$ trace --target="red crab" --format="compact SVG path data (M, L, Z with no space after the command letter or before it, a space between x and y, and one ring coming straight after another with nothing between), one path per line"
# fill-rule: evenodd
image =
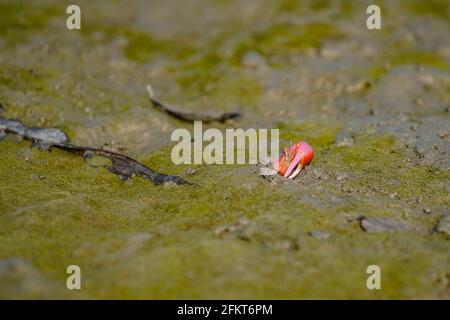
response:
M277 160L273 162L273 167L278 173L278 174L291 179L295 178L305 166L310 164L314 156L314 151L310 145L303 141L302 141L289 147L285 147L283 152Z

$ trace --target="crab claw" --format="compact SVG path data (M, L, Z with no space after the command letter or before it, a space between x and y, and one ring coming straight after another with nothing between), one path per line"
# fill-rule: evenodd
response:
M273 166L275 170L277 170L278 174L291 179L295 178L305 166L310 164L314 156L314 152L311 146L305 142L301 141L284 150L284 152L280 155L279 159L275 161Z

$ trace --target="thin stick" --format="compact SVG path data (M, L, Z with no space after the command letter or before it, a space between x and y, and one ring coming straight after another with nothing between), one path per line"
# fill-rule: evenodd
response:
M240 113L236 112L223 113L218 116L213 116L201 114L188 113L184 112L176 111L162 102L156 98L153 88L149 85L147 85L146 88L151 102L154 107L159 110L179 120L187 122L201 121L205 123L216 122L224 123L225 121L238 118L241 116Z

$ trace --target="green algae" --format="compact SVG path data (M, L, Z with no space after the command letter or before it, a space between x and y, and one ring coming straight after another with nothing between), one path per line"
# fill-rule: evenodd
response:
M155 53L161 52L163 44L161 42L157 41L147 33L134 31L135 30L128 30L120 33L127 38L128 42L124 49L124 53L127 58L134 61L139 62L147 62L153 57Z
M88 37L93 44L102 44L109 43L115 39L123 38L127 42L123 45L122 52L126 58L137 63L143 64L148 63L159 56L166 56L180 61L189 58L198 51L189 43L189 37L185 37L184 41L180 41L174 42L169 39L155 37L152 33L143 31L133 28L128 25L114 25L105 20L103 23L97 20L96 21L88 20L82 30L82 34ZM101 33L99 38L97 33Z
M354 3L352 1L348 0L344 0L340 1L340 16L343 18L348 18L352 17L355 13L356 9L355 11Z
M185 41L179 41L175 42L169 39L159 39L146 32L139 31L126 26L99 25L98 22L89 22L83 32L87 35L92 37L96 32L101 32L104 36L98 40L92 40L96 43L107 43L113 39L122 37L126 39L126 44L122 49L125 57L137 63L144 64L160 57L164 57L177 62L166 71L173 75L177 83L185 93L184 98L188 100L198 99L206 95L217 106L223 106L226 99L230 105L254 105L260 95L261 87L257 79L237 69L227 71L223 70L232 68L233 60L220 54L221 36L213 39L204 44L190 44L189 37L185 37Z
M445 264L446 241L435 240L432 245L435 253L431 261L429 255L430 243L426 238L409 235L365 235L352 224L341 225L340 215L349 209L382 214L382 210L361 204L355 207L315 208L297 200L296 193L284 187L275 188L245 166L174 166L170 160L170 148L164 148L144 159L144 163L156 170L180 174L188 167L193 167L198 171L188 178L195 185L178 187L157 187L140 178L124 183L105 170L91 167L78 157L56 150L50 152L30 151L25 143L16 144L8 140L1 143L0 173L7 188L1 192L0 257L21 256L31 260L37 269L58 284L49 296L66 294L70 297L125 298L229 298L267 297L267 292L280 298L324 297L349 298L411 297L412 292L432 292L434 287L425 277L417 275ZM352 183L359 186L370 184L406 196L421 193L431 202L448 204L438 186L447 173L429 174L425 167L398 170L398 163L403 155L395 153L395 139L387 137L360 137L352 147L334 147L329 144L330 138L323 138L328 149L322 151L317 163L322 167L341 172L351 172L356 175ZM386 290L376 293L364 289L366 266L381 261L385 274ZM85 279L82 292L67 293L64 288L67 264L81 265ZM215 236L214 229L234 222L243 217L250 219L250 226L241 233ZM306 232L319 228L329 230L334 233L332 242L322 242L308 236ZM393 176L406 182L400 186L390 187ZM323 286L340 289L323 292ZM0 295L8 297L8 292L0 290ZM412 266L406 261L416 261Z
M406 166L407 158L403 152L396 147L395 140L392 136L383 136L379 137L367 136L363 136L356 140L355 146L335 147L325 153L323 160L325 163L335 167L344 172L352 173L353 177L347 186L354 189L361 188L370 188L371 190L381 194L387 195L391 193L397 193L403 200L413 200L420 196L424 198L426 203L430 206L450 206L450 198L447 193L442 181L448 181L450 176L448 171L443 171L428 165L416 165Z
M417 15L422 15L420 16L426 15L444 19L448 22L450 9L448 1L444 0L431 0L426 2L418 0L405 0L401 2L405 8L409 11Z
M331 1L327 0L309 1L305 1L301 2L293 0L282 0L277 2L277 11L284 14L310 15L324 13L329 13L333 18L344 19L352 18L355 13L355 2L350 0Z
M40 96L48 96L55 97L58 95L50 88L49 83L54 77L53 71L37 66L31 68L27 68L20 66L5 65L0 70L0 99L4 102L6 110L6 115L11 118L26 118L33 119L36 125L47 126L54 122L60 118L60 114L49 101L37 104L30 105L26 107L19 106L15 103L8 103L8 94L12 91L21 92L25 92L29 94Z
M218 55L214 52L207 52L207 53L199 57L193 61L189 61L179 67L173 69L173 71L180 75L177 76L177 83L187 91L205 93L208 85L213 84L220 79L222 75L219 68L222 61Z
M340 147L335 146L336 136L341 127L337 122L333 125L329 123L325 124L320 122L306 122L299 124L279 124L280 136L283 140L294 143L303 140L312 145L316 152L316 158L320 158L321 166L329 172L339 172L351 174L353 179L345 183L345 188L350 190L373 191L385 197L394 192L406 201L412 201L419 197L423 197L427 206L437 207L450 205L450 199L442 181L448 181L450 176L448 171L444 171L429 165L407 165L407 157L404 150L399 149L393 136L361 136L356 139L355 145Z
M80 159L59 151L49 153L34 151L28 162L16 156L25 151L24 146L7 142L0 145L3 153L1 171L10 186L18 185L2 195L2 214L0 256L20 255L32 259L34 265L59 284L55 292L64 292L65 267L75 262L82 267L86 280L83 284L83 292L68 295L74 297L81 296L139 298L199 298L207 295L212 298L249 297L266 297L267 291L285 298L313 296L349 298L364 297L408 297L408 292L397 291L399 287L413 287L425 290L430 285L420 278L413 283L408 282L409 274L431 267L423 257L427 254L425 240L414 240L417 245L411 252L408 236L376 236L369 239L363 235L353 237L366 251L348 249L349 241L339 237L330 243L321 243L304 235L309 228L323 226L323 218L326 214L296 202L292 195L277 192L260 178L246 174L247 184L238 187L243 175L232 175L236 168L203 167L194 179L200 185L183 188L159 188L139 179L125 184L105 171L87 167ZM365 283L365 266L381 259L386 270L387 287L383 294L354 289L355 283ZM253 217L254 230L248 242L231 235L219 239L213 234L214 227L233 222L242 216ZM145 162L149 165L167 164L168 153L162 151L153 155ZM140 245L133 244L128 238L137 234L147 235ZM324 295L321 287L340 285L341 290ZM424 262L407 268L401 257ZM298 249L284 249L288 241L300 241ZM385 245L383 251L378 250L373 238L383 239ZM7 173L11 165L22 175ZM374 148L392 142L378 141ZM18 217L31 214L34 218L25 220ZM111 285L111 279L119 277L115 285ZM346 272L346 268L357 269L352 273ZM225 180L218 178L225 174L229 178ZM25 189L20 181L28 181ZM26 211L14 209L30 207ZM347 258L335 260L338 255ZM107 291L97 289L108 286Z
M423 66L430 67L440 70L446 71L450 71L450 64L443 56L436 52L424 51L419 51L412 48L398 48L385 53L378 59L380 63L373 66L366 70L366 74L374 81L378 81L381 77L389 72L393 68L405 65Z
M213 105L221 107L226 105L241 106L254 106L256 103L262 91L261 85L256 77L248 74L232 65L229 59L224 58L215 49L211 49L202 54L198 54L194 57L178 64L174 67L167 69L175 78L177 83L183 90L183 97L187 100L194 100L207 96Z
M293 0L283 0L278 2L277 8L282 12L294 12L311 11L313 12L322 11L330 7L332 1L328 0L305 1L303 3Z
M43 5L37 6L26 1L8 1L10 0L0 2L0 35L6 42L6 44L16 44L25 41L30 35L39 31L44 28L49 20L58 14L58 10L55 6Z
M3 66L0 70L0 86L4 86L11 90L26 91L30 91L43 92L47 90L48 84L48 80L50 80L52 76L51 72L38 67L31 68L27 68L15 66Z
M389 72L390 69L388 65L382 66L384 65L375 65L377 66L373 66L363 71L364 75L368 77L371 81L375 83L378 82L381 77Z
M195 49L188 45L184 45L181 43L176 43L166 40L157 40L149 34L131 29L126 29L120 28L118 34L126 37L128 42L124 49L124 54L129 59L141 63L146 63L157 54L163 54L175 59L180 60L186 59L191 56L196 52Z
M329 147L335 142L337 134L340 129L340 125L337 123L333 124L316 121L310 121L297 124L293 124L279 123L276 127L280 129L280 135L281 139L294 143L303 140L312 145L315 150L320 151Z
M304 51L308 49L318 48L325 41L341 39L344 37L342 33L337 26L321 22L315 22L302 25L298 25L287 23L282 23L274 24L265 30L256 32L243 40L234 47L234 62L240 63L245 53L254 51L260 53L266 57L281 56Z
M434 52L432 52L405 50L406 51L399 52L388 59L389 62L394 66L410 64L417 65L421 65L430 66L441 70L450 71L450 63L439 54Z
M447 298L449 293L442 276L449 272L449 242L444 236L419 233L369 235L360 230L357 222L348 221L360 214L401 219L431 230L439 217L435 214L419 216L411 212L415 207L408 202L423 196L422 206L449 208L448 171L408 162L405 152L391 136L356 136L353 146L338 147L333 144L343 124L327 119L296 124L283 122L279 125L284 142L306 140L316 149L316 156L308 171L303 173L293 182L277 177L272 183L260 177L257 168L246 166L174 165L170 159L170 147L161 148L148 155L138 154L138 159L157 171L181 175L190 167L197 171L184 177L195 184L191 186L156 186L138 177L124 183L105 169L92 168L80 158L61 151L44 152L29 149L29 143L8 140L0 142L0 259L19 257L28 260L45 279L27 291L20 278L0 287L0 296L7 298L250 298ZM183 106L186 102L205 96L209 99L208 106L240 104L253 107L263 92L263 80L240 69L242 58L248 51L255 51L269 59L270 68L277 67L269 58L279 55L302 54L306 49L320 47L322 41L337 40L329 26L317 25L305 35L306 26L275 22L258 31L244 31L236 38L230 32L221 34L215 39L189 43L167 39L127 26L90 28L88 24L83 24L82 34L89 34L84 40L90 45L102 47L122 37L127 41L119 50L126 59L141 64L137 78L147 71L145 64L164 58L169 66L162 76L164 83L177 83L180 89L179 95L168 90L169 98ZM48 86L55 78L54 65L30 56L31 63L43 66L28 74L29 68L2 65L0 72L1 98L8 116L16 116L31 124L41 124L38 119L45 115L47 125L58 123L73 136L83 131L87 116L77 120L70 117L75 112L69 102L82 100L96 111L94 117L111 116L97 121L112 123L112 132L120 132L119 123L130 126L143 112L136 112L136 104L144 103L145 97L141 99L89 82L90 89L84 98L69 96L67 109L58 110L55 103L35 103L34 97L62 98ZM397 50L387 61L392 66L411 64L447 68L442 56ZM65 287L67 276L65 271L70 263L82 267L82 291L69 291ZM366 267L371 264L380 265L383 273L382 290L366 290ZM216 229L233 224L243 218L249 220L249 225L238 231L217 235ZM12 91L33 93L26 100L26 108L10 102ZM307 234L317 228L331 233L331 239L323 241ZM230 56L224 55L222 45L227 39L237 47ZM135 152L131 139L121 137L129 152ZM349 178L340 183L333 178L337 174L346 174ZM96 31L104 32L104 40L96 40ZM391 201L389 193L397 193L401 199ZM87 80L76 73L74 82ZM327 174L329 178L319 179L316 172ZM105 98L98 100L98 91L105 92ZM110 64L96 66L109 70ZM384 67L374 73L382 76ZM101 134L94 143L103 142ZM14 43L15 35L6 36Z
M208 96L208 99L216 106L221 107L227 105L233 105L233 107L242 106L250 107L255 105L262 90L258 80L251 76L231 74L224 74L212 71L208 72L206 68L202 70L192 70L186 74L184 73L177 77L177 83L185 90L187 100L199 99L203 96Z

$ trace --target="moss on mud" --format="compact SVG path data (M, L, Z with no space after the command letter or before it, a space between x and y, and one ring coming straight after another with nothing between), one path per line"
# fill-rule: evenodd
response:
M344 36L338 27L327 23L316 22L302 25L298 25L287 23L282 23L274 24L265 30L256 32L249 37L244 39L235 46L234 51L234 58L235 63L240 63L245 53L250 52L257 52L268 58L279 56L286 56L290 54L304 51L310 49L319 48L321 44L328 40L333 40L342 39Z
M450 243L447 236L430 232L449 207L449 171L439 166L422 164L413 151L400 145L394 136L366 134L366 128L357 126L363 116L371 124L378 115L333 109L337 105L349 105L356 99L355 108L366 110L367 89L354 96L352 89L370 62L371 75L378 79L391 68L405 64L431 66L442 72L427 74L427 80L438 94L421 99L448 105L446 38L432 23L428 25L440 41L431 44L440 50L432 51L416 44L391 46L405 29L396 29L370 38L354 20L360 9L355 2L309 1L300 6L298 1L258 2L239 12L242 18L230 15L245 2L217 0L220 11L206 5L204 11L185 7L185 20L149 21L135 12L149 2L83 1L83 31L68 34L63 26L64 6L53 1L34 3L2 1L0 5L0 34L3 45L0 56L0 101L7 117L19 117L25 124L62 127L75 142L99 146L111 141L156 171L180 175L194 184L186 186L156 186L138 177L124 183L105 169L91 167L79 157L57 150L47 152L29 148L29 143L10 137L0 141L0 262L1 272L0 298L384 298L448 298L448 272ZM283 145L305 139L317 152L311 166L293 181L278 177L261 178L258 166L224 165L174 165L170 158L169 134L175 127L190 127L149 108L144 87L150 81L164 100L197 112L242 108L243 119L228 126L279 128ZM365 234L356 219L359 215L395 219L412 226L412 232ZM75 263L82 268L82 292L66 290L66 267ZM382 267L382 290L366 290L366 267L372 263ZM443 15L429 10L443 10L440 2L420 15L420 1L409 1L412 22L417 18L434 19ZM335 142L340 131L356 125L352 145L338 147ZM432 112L426 106L410 108L418 114L409 123L414 127ZM434 136L417 136L443 146L449 135L442 129ZM257 53L261 69L245 66L243 60L249 52ZM380 56L369 62L361 52L380 47ZM154 2L151 9L172 10L177 17L178 7ZM317 239L309 233L318 229L330 234L330 239ZM397 6L385 1L386 9L395 16ZM111 5L122 4L123 14L117 15ZM61 24L49 22L57 11ZM407 118L404 114L393 114L393 120ZM334 43L323 52L315 49ZM13 258L14 268L5 267ZM291 116L302 113L301 121ZM285 118L271 118L279 112Z
M396 48L391 51L385 53L378 59L380 62L370 67L366 72L370 79L376 82L384 75L388 73L393 68L406 65L421 66L430 67L446 72L450 71L450 62L437 52L421 51L406 47L401 48Z
M449 5L448 1L444 0L433 0L425 2L418 0L403 0L403 6L408 10L413 13L417 15L427 15L444 19L448 22L450 11Z
M17 1L5 0L0 3L0 35L6 42L6 44L16 44L24 41L32 34L41 30L47 24L48 20L57 15L58 11L55 6L47 5L40 5L38 6L28 1Z
M0 172L4 188L1 195L0 257L20 256L31 260L37 269L58 284L49 295L64 293L65 266L75 262L82 267L86 279L83 286L83 297L170 298L196 298L265 297L268 291L280 298L307 297L371 298L384 297L404 298L422 292L431 292L432 284L420 275L429 270L444 270L448 245L444 240L433 240L434 255L430 258L428 237L407 234L367 236L354 225L342 221L348 210L381 214L383 209L350 200L348 206L319 207L299 201L291 184L274 187L247 166L193 166L197 172L187 178L195 184L191 186L154 186L145 180L136 178L128 182L121 181L105 170L90 167L78 157L56 150L50 153L29 149L26 142L18 143L7 140L0 144L1 158ZM324 144L318 166L331 172L352 173L351 186L369 186L387 192L395 191L407 198L421 193L428 203L448 205L448 200L438 184L449 173L430 173L427 167L398 168L403 156L395 152L395 141L389 136L380 138L364 137L357 139L354 147L333 147L326 133L318 136ZM385 272L386 289L379 293L371 292L354 283L364 283L366 265L380 261ZM174 166L170 161L170 148L163 148L143 162L159 171L181 174L188 166ZM241 231L215 235L218 227L235 223L244 217L250 220ZM309 237L308 232L315 229L325 229L332 233L333 241L326 242ZM302 191L315 194L315 187L308 187ZM324 286L340 290L323 291ZM8 292L0 291L1 296L8 296ZM401 184L391 184L395 180L400 180ZM71 297L76 298L82 295L75 293ZM109 290L98 290L105 285ZM428 294L420 297L436 296Z
M340 127L340 123L331 124L318 121L309 121L304 123L296 124L291 124L279 123L277 127L280 129L280 137L285 140L294 143L303 140L314 146L315 150L320 151L330 146L335 143L336 136L339 131Z

